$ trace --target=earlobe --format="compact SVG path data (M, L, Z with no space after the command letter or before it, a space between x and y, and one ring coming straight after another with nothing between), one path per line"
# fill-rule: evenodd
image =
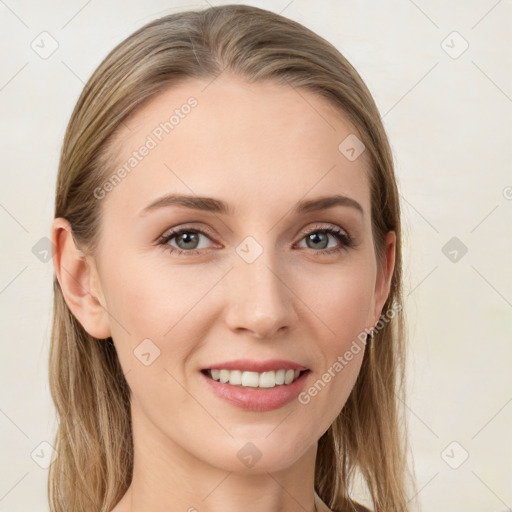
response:
M382 309L388 297L390 290L392 278L394 272L395 262L396 240L396 235L394 231L389 231L386 236L384 252L382 256L382 260L378 266L378 273L376 281L375 294L375 303L374 316L372 326L376 325L382 313Z
M98 297L103 300L96 269L83 252L76 245L72 235L72 230L68 221L63 218L56 218L52 223L51 234L54 250L53 258L54 270L67 305L73 314L88 333L95 338L102 339L110 337L111 333L108 314Z

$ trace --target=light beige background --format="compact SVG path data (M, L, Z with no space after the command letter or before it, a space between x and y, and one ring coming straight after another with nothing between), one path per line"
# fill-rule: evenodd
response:
M409 394L407 403L420 502L424 512L499 512L512 508L512 380L510 368L512 360L512 129L511 2L506 0L442 1L275 0L246 2L278 12L309 26L337 46L360 72L376 99L394 150L405 224L406 300L410 339ZM207 2L87 0L37 2L2 0L0 4L0 142L1 146L0 221L2 240L0 274L1 342L0 433L0 511L46 511L46 470L40 467L49 453L55 429L55 419L47 385L47 366L51 313L52 265L45 258L43 237L47 237L53 212L54 187L59 152L67 121L84 83L106 54L123 38L153 18L190 7L207 7ZM59 44L52 55L40 54Z

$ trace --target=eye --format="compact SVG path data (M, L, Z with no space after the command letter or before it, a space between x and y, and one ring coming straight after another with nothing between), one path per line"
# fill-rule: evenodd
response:
M314 250L323 255L336 253L354 246L354 242L350 236L344 231L337 227L329 226L330 227L320 226L316 226L304 234L301 241L305 239L306 247ZM336 244L329 246L329 238L333 239L338 242L338 246Z
M306 232L302 236L301 241L305 239L306 247L312 250L319 255L330 255L355 246L355 242L346 232L335 226L327 226L319 225ZM205 249L209 249L208 240L212 241L209 234L200 229L188 227L181 227L164 234L158 241L158 245L163 246L170 252L179 255L193 255L201 253ZM330 245L330 239L338 242L338 244Z
M162 236L162 237L158 242L159 245L166 246L166 249L173 253L180 255L187 254L187 255L199 253L201 249L208 248L208 245L201 244L202 240L200 239L203 237L209 240L209 236L201 230L184 227L182 228L176 229Z

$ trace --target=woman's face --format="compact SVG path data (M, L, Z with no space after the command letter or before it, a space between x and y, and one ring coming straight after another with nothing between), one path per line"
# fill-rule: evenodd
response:
M131 391L135 442L156 456L170 460L177 452L229 471L273 471L290 467L315 449L317 441L341 411L357 378L364 352L360 333L376 324L388 292L393 261L394 241L392 232L388 237L388 273L378 274L372 236L367 156L355 140L355 130L341 113L310 92L272 83L250 84L224 73L215 81L190 80L157 96L124 124L112 146L114 180L95 192L102 210L100 241L94 260L98 299L108 313L103 318L113 339ZM305 370L293 384L280 384L288 369ZM316 203L318 199L345 195L347 201ZM211 373L214 377L233 382L214 382L207 370L236 370Z

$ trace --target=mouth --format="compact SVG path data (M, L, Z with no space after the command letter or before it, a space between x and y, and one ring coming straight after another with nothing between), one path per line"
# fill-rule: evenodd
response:
M204 375L213 380L221 383L241 388L266 389L289 386L298 380L305 374L311 371L308 369L280 369L261 372L251 371L244 371L236 369L214 368L200 370Z
M311 370L305 366L295 361L283 359L276 359L258 360L245 358L212 363L208 368L203 368L200 372L203 382L207 385L207 389L223 402L240 409L259 412L275 410L293 402L307 384Z

